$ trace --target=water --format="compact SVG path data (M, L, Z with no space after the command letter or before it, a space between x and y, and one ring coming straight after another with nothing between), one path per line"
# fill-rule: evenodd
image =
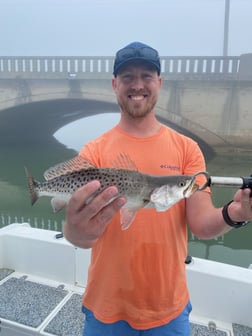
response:
M250 224L245 227L240 229L233 229L227 234L217 239L206 241L200 240L196 238L191 234L189 236L189 250L191 254L197 256L212 260L222 261L226 263L248 267L252 262L252 224ZM221 154L208 161L207 162L207 169L211 176L250 176L252 164L252 153L231 153ZM213 203L217 206L222 206L233 198L236 189L232 188L226 188L212 187L212 193Z
M116 105L86 102L59 101L55 102L23 105L13 109L2 111L0 117L0 227L16 222L30 222L32 226L60 231L64 221L65 211L55 214L51 211L50 198L42 198L31 208L24 170L24 166L28 167L36 179L43 180L43 172L49 167L56 163L67 159L75 155L79 151L83 144L107 130L119 120L119 116ZM222 237L207 241L199 240L189 232L189 251L190 255L247 267L252 263L252 224L242 229L234 230ZM252 172L252 153L228 152L213 157L207 151L203 152L207 158L207 170L211 175L220 176L249 176ZM221 206L232 198L235 189L227 188L223 189L217 188L212 188L213 194L213 201L216 206ZM101 110L106 113L99 114Z

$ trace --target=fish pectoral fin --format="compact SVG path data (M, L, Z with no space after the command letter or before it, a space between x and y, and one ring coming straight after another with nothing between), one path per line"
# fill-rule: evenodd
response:
M59 212L61 210L67 205L67 201L65 200L64 200L57 198L52 198L51 201L51 205L54 212L55 213Z
M131 209L126 207L122 207L124 208L121 208L120 213L121 219L120 219L122 230L125 230L129 228L135 218L137 211L136 209Z

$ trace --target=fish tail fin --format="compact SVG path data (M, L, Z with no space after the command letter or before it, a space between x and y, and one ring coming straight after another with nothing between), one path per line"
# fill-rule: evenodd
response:
M38 198L38 194L36 190L36 187L37 183L34 179L32 175L28 170L26 167L24 167L27 179L29 194L30 192L31 203L32 205L36 202Z

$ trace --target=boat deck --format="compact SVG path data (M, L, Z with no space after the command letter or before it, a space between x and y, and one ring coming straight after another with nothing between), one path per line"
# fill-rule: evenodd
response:
M84 320L84 315L81 310L81 304L82 292L77 288L55 282L48 284L48 280L41 278L35 278L29 275L21 274L9 269L0 269L0 314L1 328L0 335L22 336L29 335L43 335L74 336L80 336L82 331ZM218 328L215 322L209 321L205 324L203 322L191 321L191 336L252 336L252 328L236 324L230 324L227 326Z
M76 248L64 239L58 239L57 232L31 228L28 224L13 224L0 230L0 336L27 336L36 335L81 336L85 317L81 310L81 300L87 280L87 273L90 257L90 251ZM191 336L252 336L252 314L251 310L252 296L252 270L197 258L193 258L191 263L186 266L188 284L193 308L190 318L191 326Z

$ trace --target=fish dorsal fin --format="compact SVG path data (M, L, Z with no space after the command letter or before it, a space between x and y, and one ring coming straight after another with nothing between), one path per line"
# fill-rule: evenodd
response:
M139 171L138 170L136 166L132 159L126 154L122 153L121 152L113 162L112 167L118 169L126 169L135 171Z
M56 177L77 171L85 169L92 169L96 168L95 166L91 164L88 160L83 157L79 155L78 155L69 160L59 163L51 167L47 170L44 173L44 177L47 181Z

